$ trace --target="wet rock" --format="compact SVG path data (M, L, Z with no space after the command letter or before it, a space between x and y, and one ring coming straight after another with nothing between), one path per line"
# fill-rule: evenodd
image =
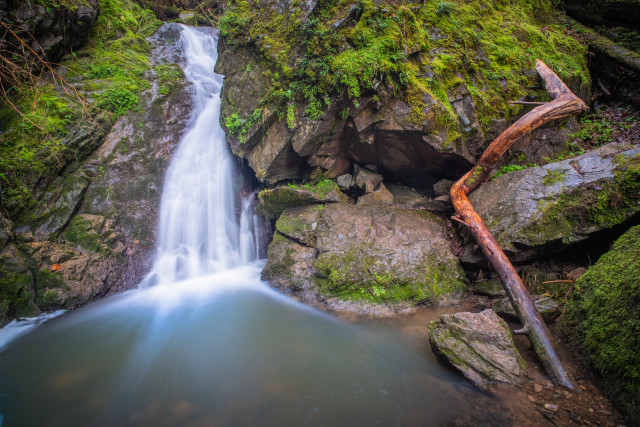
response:
M74 212L76 212L89 185L89 181L82 172L75 174L69 175L65 178L60 177L55 180L50 187L51 191L46 194L37 206L26 219L31 219L30 227L27 229L36 240L46 240L50 238L55 238L69 221Z
M262 276L274 286L299 293L304 300L325 303L331 307L357 310L358 304L343 304L338 301L360 301L385 305L393 310L402 310L420 303L445 304L457 301L466 290L465 277L455 257L451 254L444 221L427 212L394 209L378 205L374 207L335 203L286 209L275 224L279 239L270 245L267 264ZM294 283L293 288L287 282Z
M40 311L33 301L35 293L35 286L33 276L28 266L28 260L16 246L12 243L6 243L4 247L0 249L0 327L16 317L24 316L37 315Z
M485 310L479 313L470 313L466 312L440 316L438 320L429 323L429 340L434 353L437 358L450 365L478 387L486 388L493 382L510 383L518 383L526 373L524 361L515 347L507 324L502 320L491 310Z
M268 129L267 134L251 152L247 154L249 165L255 172L258 179L269 184L273 184L288 179L295 179L303 176L300 172L303 167L303 163L299 155L295 153L291 145L291 138L285 123L281 122L276 122Z
M417 209L424 208L427 200L424 196L408 186L393 184L384 185L393 197L395 207L406 209Z
M554 321L560 314L558 303L550 297L546 295L536 295L532 297L535 307L542 317L544 321L549 323ZM501 316L513 319L519 319L516 312L507 296L499 301L494 305L493 310Z
M278 187L261 191L258 196L258 213L269 218L277 218L282 212L288 208L313 204L332 202L346 202L347 198L345 194L340 191L337 185L332 181L328 180L315 185L291 185Z
M473 288L473 292L477 294L484 295L492 297L503 297L507 295L502 285L502 283L496 280L484 280L475 282L474 281Z
M506 174L483 185L470 196L471 202L505 252L513 262L522 262L549 255L564 249L571 244L582 241L597 232L610 229L622 223L640 212L640 200L636 197L640 171L639 149L616 144L611 144L573 159ZM479 262L479 250L466 249L462 261L472 265Z

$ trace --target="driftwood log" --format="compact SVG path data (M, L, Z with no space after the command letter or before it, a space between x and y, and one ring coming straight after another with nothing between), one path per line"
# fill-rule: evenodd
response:
M551 121L586 111L588 108L581 99L574 95L556 74L544 62L537 60L536 70L545 81L547 91L554 100L536 107L513 124L492 142L472 169L452 186L450 194L457 213L455 219L467 226L500 278L507 293L523 325L523 329L513 332L527 335L534 350L540 359L546 371L557 385L573 388L572 383L554 348L548 331L520 277L483 221L468 200L467 196L486 180L493 166L518 138Z

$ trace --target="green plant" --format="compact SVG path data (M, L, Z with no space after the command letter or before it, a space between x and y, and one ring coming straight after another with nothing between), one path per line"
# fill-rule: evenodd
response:
M452 3L448 2L439 2L436 6L436 14L441 17L441 16L450 15L454 9L454 5Z
M121 115L129 111L138 109L139 98L134 92L124 87L110 87L102 93L98 95L98 107L114 113L117 115Z

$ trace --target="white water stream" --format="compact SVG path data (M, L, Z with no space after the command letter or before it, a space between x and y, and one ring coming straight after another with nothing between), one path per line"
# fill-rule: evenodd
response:
M300 304L270 289L259 277L264 261L258 259L257 219L252 214L250 200L237 200L239 179L219 121L220 95L223 79L213 71L217 56L215 33L181 26L186 75L193 86L194 107L188 132L184 135L167 173L162 198L158 253L154 267L140 288L64 314L33 329L0 350L0 425L31 426L116 425L155 426L324 425L328 426L391 425L443 425L459 415L462 407L477 394L455 375L440 367L425 349L426 342L411 343L399 336L396 330L377 323L377 329L346 323Z

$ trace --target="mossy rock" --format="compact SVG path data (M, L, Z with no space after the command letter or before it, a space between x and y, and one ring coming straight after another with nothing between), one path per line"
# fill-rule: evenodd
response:
M505 174L483 185L472 194L469 199L507 255L515 262L523 262L564 250L570 245L584 240L595 233L614 228L640 214L640 149L617 144L610 144L578 157L540 167L534 167ZM474 262L473 254L468 248L462 260Z
M510 383L518 383L526 375L526 364L515 347L508 325L491 310L485 310L479 313L473 313L465 312L442 316L436 321L428 322L429 340L435 356L446 364L450 365L478 387L486 388L493 382Z
M627 414L633 424L640 425L640 228L636 225L619 238L613 245L610 251L605 254L577 280L566 309L565 315L561 321L561 328L571 343L590 363L599 376L607 393L611 396L618 407Z
M269 247L268 259L262 276L277 287L300 293L302 298L316 302L328 302L334 309L341 309L337 301L360 302L399 307L411 307L421 304L447 304L457 302L466 291L466 279L456 258L452 255L446 238L444 221L429 212L332 203L286 209L276 223L276 235ZM357 311L356 304L347 309Z
M285 209L312 204L319 204L331 202L347 202L347 196L340 191L336 183L330 180L326 180L316 184L310 184L298 185L292 184L271 189L265 189L258 194L258 213L269 218L277 218Z
M551 0L529 1L456 0L449 2L421 2L398 5L389 1L326 1L260 3L255 0L234 0L226 3L224 15L220 17L221 55L218 67L227 77L223 91L221 118L227 129L235 154L248 158L260 181L273 183L283 167L267 169L258 159L275 152L288 161L306 162L311 168L319 167L330 175L343 173L353 163L374 164L408 182L413 169L414 176L432 175L436 178L460 176L474 163L500 125L505 127L523 112L522 106L509 104L511 100L532 97L542 100L549 99L543 89L532 90L538 83L534 61L541 58L578 94L587 98L591 90L584 46L566 35L561 25L555 18ZM305 178L307 170L288 171L288 178ZM277 130L278 138L268 139Z

